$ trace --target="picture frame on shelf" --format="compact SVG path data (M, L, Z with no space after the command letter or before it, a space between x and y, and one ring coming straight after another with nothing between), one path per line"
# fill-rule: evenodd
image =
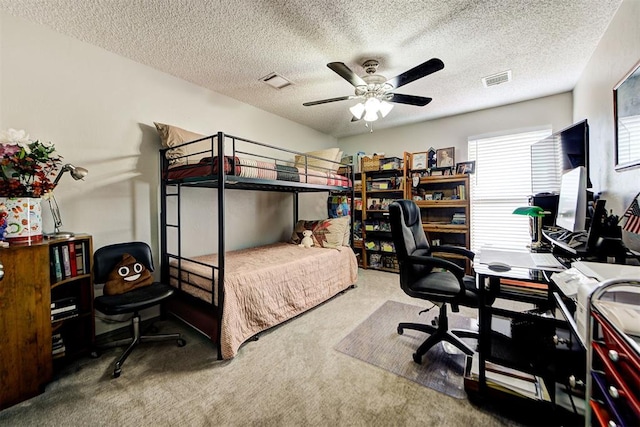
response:
M437 163L436 150L432 147L430 147L427 152L428 154L428 158L427 165L428 169L435 168Z
M432 198L433 196L433 200L443 200L444 194L443 192L434 192Z
M468 161L466 162L461 162L456 164L456 174L473 174L475 171L475 161Z
M412 153L411 158L411 170L426 170L428 167L428 152L418 152L416 153Z
M436 149L436 168L453 167L455 164L455 147L447 147L449 148Z

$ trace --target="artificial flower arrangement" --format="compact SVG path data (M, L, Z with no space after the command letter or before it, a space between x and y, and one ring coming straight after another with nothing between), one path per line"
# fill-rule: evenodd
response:
M43 197L55 187L53 183L59 165L61 161L61 157L57 155L53 144L30 140L28 134L23 130L9 129L0 133L0 197Z

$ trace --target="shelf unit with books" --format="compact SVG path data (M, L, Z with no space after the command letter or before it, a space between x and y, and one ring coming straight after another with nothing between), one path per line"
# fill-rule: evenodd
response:
M421 210L423 227L432 246L445 245L459 246L470 249L470 205L469 174L458 174L445 176L422 176L412 181L413 185L407 188L405 197L414 200ZM438 254L434 248L434 253L451 260L465 267L467 274L471 274L471 264L466 258L452 254Z
M51 288L51 311L50 316L52 331L52 354L54 362L54 369L63 364L65 360L89 353L92 349L95 335L93 301L93 285L91 272L92 238L87 235L77 235L68 239L54 239L49 241L50 276Z
M390 229L388 206L392 201L404 198L405 188L405 174L404 165L394 164L399 169L386 169L362 172L362 185L363 257L363 267L398 273L398 265Z
M66 359L91 352L94 338L93 287L91 271L92 237L87 235L77 235L71 238L49 239L34 243L11 243L9 247L0 248L0 263L4 267L0 295L0 335L4 341L0 348L0 410L21 402L43 392L46 385ZM74 270L71 253L75 249L76 266ZM69 253L68 259L63 253L65 245ZM68 266L63 262L68 260Z

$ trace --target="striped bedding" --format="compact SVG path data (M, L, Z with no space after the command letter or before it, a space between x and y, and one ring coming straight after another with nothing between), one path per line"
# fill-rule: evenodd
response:
M276 180L307 183L312 184L350 187L350 181L347 177L329 172L300 168L263 161L239 157L235 157L225 156L224 166L226 174L240 177L270 180ZM199 177L217 174L218 164L218 157L203 158L198 164L174 167L168 170L167 179L181 179L191 177Z

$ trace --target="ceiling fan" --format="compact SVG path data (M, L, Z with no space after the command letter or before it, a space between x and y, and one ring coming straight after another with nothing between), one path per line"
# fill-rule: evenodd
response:
M375 60L367 60L362 65L367 74L361 77L354 73L348 66L341 62L330 62L327 66L355 87L355 94L351 95L315 101L303 103L304 106L310 106L345 100L358 99L362 101L349 109L353 115L352 121L363 119L368 122L378 120L378 113L383 117L387 115L393 107L392 103L396 103L420 106L424 106L431 102L433 98L394 93L392 91L444 68L443 62L437 58L433 58L391 79L386 79L383 75L376 74L379 62Z

